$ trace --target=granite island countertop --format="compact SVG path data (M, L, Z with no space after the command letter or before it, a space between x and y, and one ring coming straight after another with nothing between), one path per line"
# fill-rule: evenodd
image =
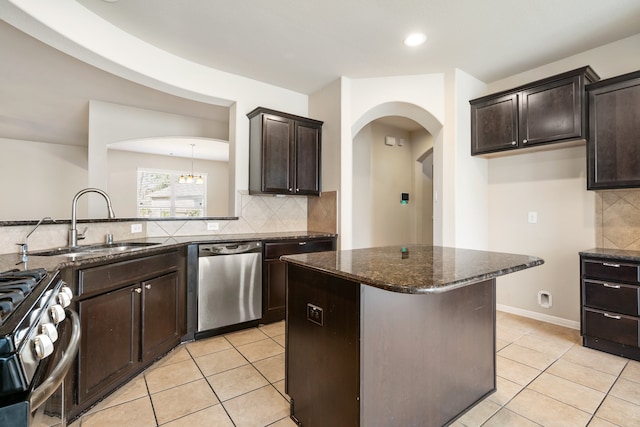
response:
M395 292L417 294L444 292L543 264L543 259L533 256L425 245L406 245L314 253L282 256L281 260L293 264L298 265L364 284Z

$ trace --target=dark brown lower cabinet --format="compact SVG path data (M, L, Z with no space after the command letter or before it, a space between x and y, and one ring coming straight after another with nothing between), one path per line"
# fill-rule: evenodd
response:
M633 261L628 259L604 258L582 255L581 260L581 331L584 346L640 361L640 343L639 339L640 323L640 261Z
M321 238L293 239L291 240L268 241L264 243L263 272L263 323L271 323L285 319L285 287L286 281L285 272L286 270L285 263L279 260L280 256L287 255L335 250L336 244L336 237L323 237Z
M186 288L185 255L180 249L171 252L123 261L75 271L70 275L76 277L77 308L81 323L82 335L75 371L73 387L66 389L70 406L67 410L71 419L117 388L179 343L186 332Z

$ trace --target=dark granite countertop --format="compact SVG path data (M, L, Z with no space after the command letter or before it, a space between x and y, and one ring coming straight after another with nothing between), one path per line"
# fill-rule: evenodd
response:
M543 264L545 260L532 256L424 245L408 245L337 251L281 256L283 261L320 271L353 281L395 292L417 294L444 292L461 287Z
M44 268L50 271L54 271L69 267L89 266L93 264L103 264L107 261L116 261L134 256L147 255L165 251L169 249L183 247L191 244L228 242L230 243L259 240L264 241L274 241L292 239L330 237L335 237L337 234L311 231L293 231L289 232L253 233L218 235L185 236L173 237L152 237L116 242L155 243L156 245L143 247L118 253L100 253L81 255L76 257L60 256L44 256L28 255L26 265L21 254L0 254L0 272L12 269L23 269Z
M579 255L592 256L596 256L600 258L614 259L631 261L640 262L640 251L636 251L617 249L595 248L579 252Z

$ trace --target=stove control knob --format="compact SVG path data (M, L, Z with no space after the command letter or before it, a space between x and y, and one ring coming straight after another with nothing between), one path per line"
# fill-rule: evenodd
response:
M73 299L73 293L71 289L66 285L63 285L60 289L60 293L62 293L66 294L69 298L70 300Z
M58 338L58 333L57 329L54 324L50 323L46 323L41 325L41 329L40 330L41 334L48 336L52 342L56 342Z
M67 307L71 304L71 299L67 293L60 291L57 295L56 299L59 305L63 307Z
M52 354L54 348L53 343L47 335L41 334L35 336L33 340L34 350L36 357L41 360L47 357Z
M66 316L65 315L64 309L61 305L57 304L54 304L50 309L50 313L52 321L56 324L57 324L64 320Z

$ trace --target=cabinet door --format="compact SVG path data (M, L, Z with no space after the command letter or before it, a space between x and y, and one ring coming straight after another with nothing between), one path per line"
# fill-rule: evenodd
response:
M474 155L518 148L518 94L515 93L487 100L477 103L471 104L471 123L472 135L471 154Z
M278 260L268 260L263 263L265 268L264 281L263 319L263 323L269 323L285 319L285 311L286 263Z
M297 266L288 263L288 300L286 358L285 371L286 391L292 399L292 414L304 426L358 426L360 418L360 322L360 284Z
M186 314L184 306L185 300L181 291L181 284L178 273L174 272L160 277L142 282L143 291L142 322L142 360L146 363L175 346L186 332L185 327Z
M272 115L263 115L262 168L262 191L266 193L293 193L292 171L293 149L292 143L294 132L294 125L292 120Z
M320 167L321 149L320 145L321 137L321 127L317 125L301 122L297 122L295 128L295 193L306 195L319 195L320 187Z
M81 324L82 336L78 358L79 363L78 378L78 403L82 404L89 399L102 396L118 385L124 378L138 368L139 356L139 337L140 287L139 284L78 302L78 307Z
M589 90L589 127L588 150L588 189L625 188L640 187L640 144L638 135L640 135L640 73L633 73L638 75L637 78Z
M574 139L583 137L583 125L582 110L584 97L580 77L576 76L541 85L524 91L521 95L521 113L519 131L519 143L523 146Z

